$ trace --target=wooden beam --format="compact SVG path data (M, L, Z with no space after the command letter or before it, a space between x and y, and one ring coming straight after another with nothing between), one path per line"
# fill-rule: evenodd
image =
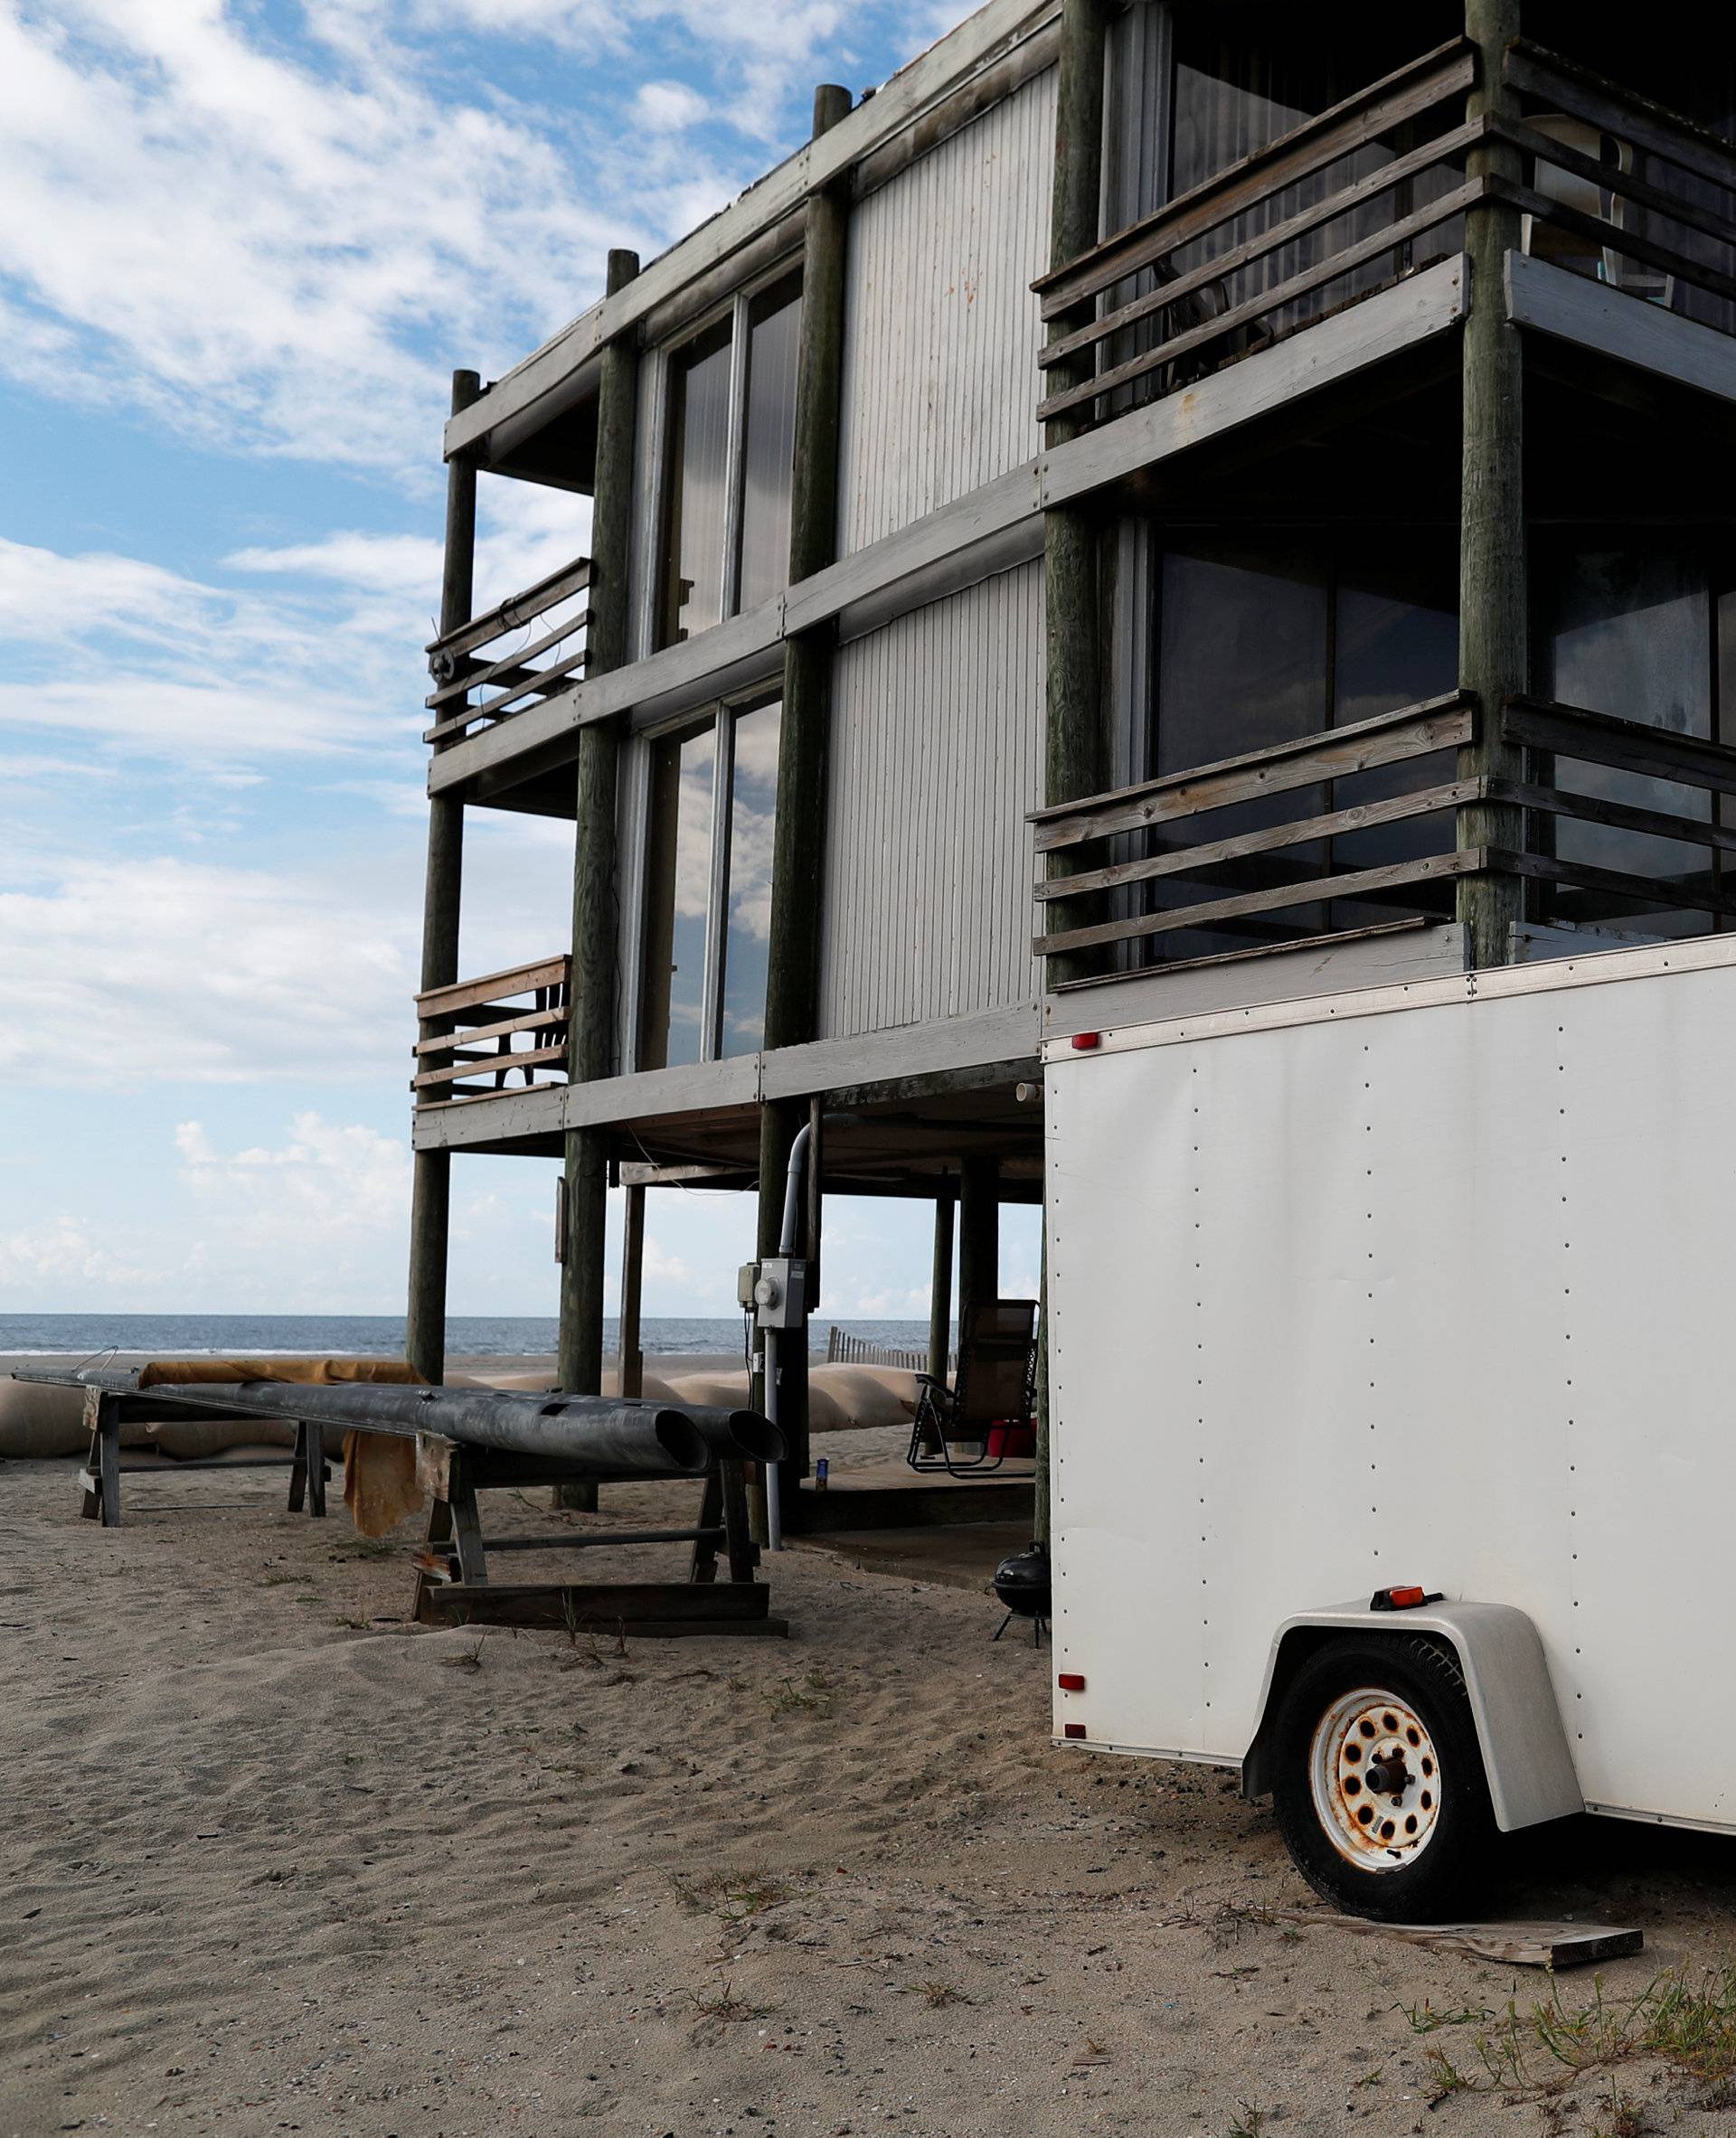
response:
M1572 344L1727 403L1736 401L1736 337L1542 259L1514 250L1505 259L1507 315L1517 327Z
M644 1358L641 1335L641 1313L645 1230L646 1189L642 1183L629 1183L625 1187L623 1239L618 1350L620 1397L637 1399L643 1394Z
M828 755L835 633L829 622L786 640L768 946L764 1035L768 1050L812 1041L816 1033ZM789 583L797 586L835 560L849 190L842 176L810 194L806 208L791 499ZM785 1184L791 1148L807 1108L806 1095L761 1101L757 1250L763 1257L778 1250ZM779 1411L792 1453L781 1469L785 1497L792 1497L807 1468L807 1364L805 1342L779 1351ZM846 87L823 83L814 91L812 138L816 144L849 118L853 99ZM749 1488L756 1538L764 1539L762 1483Z
M1462 436L1461 458L1459 682L1490 709L1528 688L1529 639L1524 480L1524 350L1504 301L1504 263L1521 238L1518 212L1503 199L1486 196L1467 214L1466 233L1473 297L1461 348ZM1502 77L1505 51L1520 32L1520 0L1466 0L1466 31L1477 52L1477 79L1467 99L1467 118L1517 121L1518 94ZM1457 916L1467 928L1473 961L1478 968L1499 965L1510 958L1514 928L1525 915L1524 883L1516 875L1469 872L1459 877ZM1458 838L1462 855L1489 848L1523 849L1524 815L1506 803L1480 799L1459 810ZM1492 718L1459 750L1460 778L1519 780L1525 773L1523 753ZM1491 134L1468 152L1467 177L1480 186L1517 184L1521 159L1508 139Z
M1033 947L1037 956L1052 957L1059 952L1179 932L1337 899L1360 899L1373 893L1509 867L1508 858L1477 850L1463 851L1222 898L1136 917L1037 937Z
M968 1339L971 1319L976 1311L992 1304L999 1297L999 1183L995 1160L973 1154L960 1161L958 1218L958 1323L961 1361Z
M571 970L569 992L569 1085L607 1079L616 1066L618 724L598 721L581 732L576 769ZM628 585L638 391L638 361L635 344L624 335L603 351L599 388L591 551L590 655L592 667L606 673L624 664L628 655ZM609 1143L598 1130L571 1126L566 1132L563 1165L567 1228L561 1273L557 1376L561 1389L583 1394L601 1392ZM610 294L626 288L639 273L637 253L611 250L606 276ZM594 1484L564 1484L552 1487L555 1505L582 1509L597 1505Z
M948 1381L951 1340L952 1300L956 1198L950 1182L935 1198L928 1372L938 1380Z
M451 1159L448 1150L417 1148L413 1159L406 1323L406 1359L425 1381L438 1385L444 1378ZM425 888L420 984L424 994L448 988L456 980L458 967L463 844L463 802L455 793L430 796ZM457 458L448 463L440 613L441 633L458 630L469 618L474 595L476 477L474 465ZM478 373L460 369L451 376L451 407L455 418L472 406L482 391Z
M1098 524L1090 505L1083 500L1046 511L1044 518L1045 695L1043 799L1051 806L1093 793L1102 786L1104 763L1101 593ZM1060 270L1096 244L1099 233L1105 56L1110 8L1107 0L1063 0L1051 221L1051 268ZM1060 406L1052 410L1043 437L1052 454L1089 426L1090 401L1087 393L1082 414L1072 412L1081 384L1094 371L1094 351L1063 359L1051 373ZM1081 322L1071 311L1056 314L1049 338L1064 340ZM1071 860L1052 855L1046 871L1052 878L1072 873ZM1054 970L1056 978L1078 976L1089 968L1066 960ZM1077 916L1068 905L1056 909L1064 920Z

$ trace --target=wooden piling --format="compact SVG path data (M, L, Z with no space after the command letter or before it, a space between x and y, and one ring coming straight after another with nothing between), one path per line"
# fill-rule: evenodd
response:
M568 1078L573 1085L610 1076L616 1066L618 724L610 721L589 723L580 730L575 780L575 831ZM629 649L627 594L637 398L638 350L632 331L606 346L601 354L592 521L588 673L598 674L623 665ZM609 1143L598 1129L568 1128L565 1137L564 1167L567 1233L560 1293L558 1379L561 1389L581 1394L600 1392L606 1272L605 1242ZM614 295L638 273L638 255L618 249L608 255L607 291ZM566 1484L552 1487L558 1506L595 1507L596 1486Z
M1044 804L1052 806L1102 791L1109 785L1103 726L1102 617L1099 529L1089 511L1073 506L1044 513L1045 662ZM1062 0L1050 266L1059 268L1096 244L1100 233L1104 63L1110 0ZM1040 1296L1038 1324L1038 1454L1033 1483L1033 1531L1042 1540L1049 1536L1047 1415L1047 1286ZM1052 393L1082 382L1091 375L1095 353L1088 347L1074 363L1059 364L1049 374ZM1045 983L1052 985L1090 971L1093 952L1074 952L1048 960ZM1046 426L1045 445L1058 445L1089 427L1090 403ZM1062 899L1050 907L1045 927L1076 925L1079 903ZM969 1296L961 1236L959 1299L961 1346ZM1050 877L1075 873L1072 857L1054 853L1047 864ZM1063 316L1051 323L1050 338L1059 339L1082 322ZM961 1182L961 1235L966 1230Z
M958 1318L961 1357L968 1334L968 1322L976 1310L993 1304L999 1297L999 1170L995 1160L972 1156L961 1162L958 1219Z
M955 1198L949 1182L935 1201L928 1371L934 1379L948 1383L951 1335Z
M766 1050L808 1042L817 1036L820 902L826 797L826 764L835 628L830 624L787 640L774 834L764 1038ZM847 174L809 195L805 209L802 295L792 470L789 578L792 585L835 561L846 247L850 208ZM777 1252L789 1151L808 1102L799 1097L761 1102L757 1249L761 1256ZM784 1362L779 1413L793 1452L783 1468L785 1506L789 1507L808 1465L806 1356ZM822 84L815 91L812 130L816 138L850 112L852 94L840 85ZM755 1537L765 1540L764 1482L756 1479L749 1494Z
M618 1394L624 1398L639 1398L643 1392L643 1361L641 1315L646 1188L641 1184L630 1184L624 1191L624 1221L618 1332Z
M1521 244L1520 213L1502 201L1486 199L1467 213L1467 250L1470 263L1470 306L1463 331L1459 679L1480 702L1477 736L1458 752L1459 777L1525 778L1524 751L1500 737L1500 710L1506 696L1524 693L1529 687L1529 639L1523 455L1524 353L1520 331L1506 316L1504 289L1505 259ZM1477 80L1467 99L1467 118L1494 116L1511 124L1519 120L1518 97L1501 80L1505 50L1520 33L1520 0L1466 0L1466 35L1477 48ZM1513 925L1524 918L1524 881L1515 875L1480 873L1458 879L1457 915L1469 928L1471 962L1479 968L1511 962ZM1523 851L1524 813L1507 803L1478 802L1458 811L1458 847ZM1467 177L1497 176L1515 184L1522 181L1521 152L1492 136L1467 151Z
M451 1154L445 1150L417 1150L413 1156L406 1329L406 1361L425 1381L439 1385L445 1375ZM458 977L463 840L463 804L456 795L441 794L429 799L420 984L422 991L450 984ZM476 476L475 464L455 457L448 465L439 627L441 636L462 626L473 614ZM455 415L472 405L481 393L480 376L472 370L457 370L451 376L451 410Z

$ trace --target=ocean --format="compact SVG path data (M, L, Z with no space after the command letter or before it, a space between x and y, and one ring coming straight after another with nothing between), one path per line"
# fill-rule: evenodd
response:
M0 1359L9 1354L62 1354L81 1360L108 1348L171 1357L289 1354L403 1356L406 1326L402 1316L332 1315L0 1314ZM446 1347L449 1357L539 1355L555 1352L558 1324L550 1317L448 1315ZM733 1354L743 1348L742 1317L718 1318L646 1317L640 1329L646 1354ZM876 1345L926 1351L929 1333L927 1322L854 1320L835 1323L851 1335ZM822 1318L809 1324L810 1355L825 1357L831 1323ZM618 1323L605 1321L604 1349L610 1352L618 1342Z

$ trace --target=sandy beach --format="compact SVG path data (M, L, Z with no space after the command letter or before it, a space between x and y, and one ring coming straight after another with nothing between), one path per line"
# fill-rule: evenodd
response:
M1049 2133L1431 2133L1653 2130L1709 2098L1707 2085L1637 2060L1613 2074L1641 2122L1611 2123L1609 2072L1535 2098L1514 2084L1455 2092L1433 2110L1432 2049L1475 2075L1477 2035L1548 1992L1543 1977L1335 1927L1290 1870L1269 1815L1212 1770L1070 1756L1047 1743L1049 1653L996 1627L994 1600L792 1549L769 1565L791 1639L614 1643L552 1633L424 1630L409 1623L408 1534L382 1545L281 1512L281 1477L259 1471L130 1480L126 1527L108 1533L78 1521L73 1464L0 1465L0 1608L8 1813L0 1849L0 2138L66 2131L344 2133L344 2138L555 2138L580 2128L641 2138L902 2133L912 2138L1049 2138ZM1663 1967L1721 1962L1736 1907L1736 1848L1608 1824L1550 1836L1512 1912L1637 1923L1648 1950L1603 1970L1606 1996L1634 1995ZM692 1486L606 1489L604 1521L688 1516ZM595 1571L667 1572L668 1551L594 1552ZM552 1518L500 1493L487 1516L505 1530ZM841 1464L884 1454L896 1432L852 1436ZM1685 2130L1731 2130L1736 2118L1689 2114ZM1593 1994L1582 1974L1561 1981L1568 2005Z

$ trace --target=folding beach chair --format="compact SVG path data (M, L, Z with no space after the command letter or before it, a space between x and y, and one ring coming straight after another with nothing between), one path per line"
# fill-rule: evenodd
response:
M1034 1385L1036 1302L1027 1300L995 1301L972 1311L961 1331L958 1374L953 1389L931 1375L919 1375L920 1395L907 1460L912 1469L967 1475L998 1468L1005 1459L1011 1433L1030 1430Z

